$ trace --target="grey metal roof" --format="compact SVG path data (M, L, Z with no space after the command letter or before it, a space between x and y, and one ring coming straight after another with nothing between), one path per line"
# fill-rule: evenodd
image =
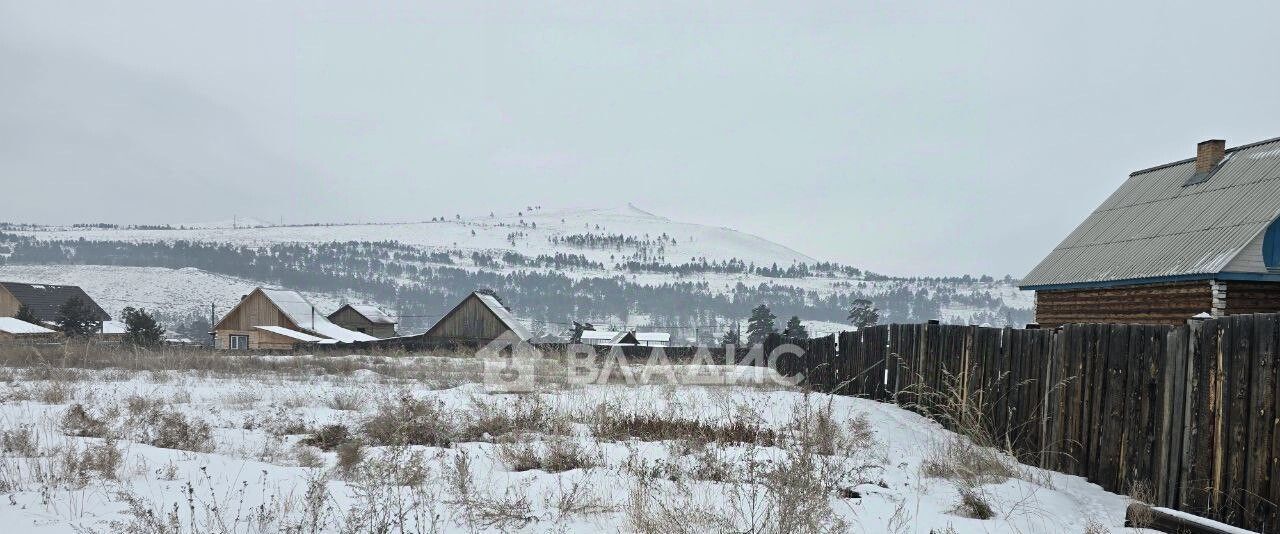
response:
M110 316L91 298L79 286L4 282L0 282L0 285L23 305L39 320L53 322L57 320L59 308L73 297L79 297L88 307L94 316L95 320L104 321L109 320Z
M1219 170L1208 180L1188 187L1183 185L1194 173L1194 158L1135 172L1021 281L1023 288L1219 273L1280 214L1280 138L1229 149Z

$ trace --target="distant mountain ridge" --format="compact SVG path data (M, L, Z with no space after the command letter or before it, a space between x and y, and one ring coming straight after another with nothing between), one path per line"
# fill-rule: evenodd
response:
M425 327L463 295L481 286L498 290L536 332L557 334L575 320L622 327L647 326L669 328L675 337L700 338L744 318L757 303L770 306L783 322L792 315L830 325L843 324L854 299L872 300L881 311L882 321L910 322L934 319L960 323L1019 324L1030 319L1031 298L1008 279L985 277L901 278L865 272L856 267L823 262L778 243L732 229L675 221L629 205L611 208L544 209L536 206L485 215L439 214L420 221L271 225L243 216L230 224L121 226L110 224L55 226L0 224L0 278L52 278L49 283L86 283L124 295L121 302L157 292L141 285L163 285L166 298L149 304L175 316L207 315L210 302L216 307L252 283L290 287L332 303L350 300L377 303L401 318L408 332ZM234 289L219 286L218 277L227 277Z

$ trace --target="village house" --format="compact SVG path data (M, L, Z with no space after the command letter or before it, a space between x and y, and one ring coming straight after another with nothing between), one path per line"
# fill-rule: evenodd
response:
M364 333L383 339L395 337L397 321L378 307L370 305L356 304L345 304L327 317L330 321L346 329Z
M59 309L69 300L75 297L80 298L93 314L96 321L107 321L112 318L78 286L5 282L0 282L0 317L15 317L23 306L44 326L56 325Z
M667 347L670 341L670 334L662 332L612 331L583 330L580 339L581 344L596 345L626 345Z
M472 292L421 336L424 340L470 343L485 343L499 338L509 332L521 341L529 341L533 336L499 300L494 295L478 292Z
M0 317L0 342L7 341L26 341L37 342L58 341L62 339L62 334L54 330L19 320L12 317Z
M306 344L326 344L377 340L374 336L344 328L333 323L300 294L290 290L259 287L247 295L214 326L215 348L228 349L293 349Z
M1280 147L1279 138L1227 149L1222 139L1200 142L1194 157L1135 172L1021 281L1021 288L1036 291L1035 320L1044 327L1080 322L1180 324L1199 314L1214 316L1280 311Z

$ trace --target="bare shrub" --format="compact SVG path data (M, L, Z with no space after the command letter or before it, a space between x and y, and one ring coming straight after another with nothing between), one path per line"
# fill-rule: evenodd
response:
M339 472L343 474L350 474L357 468L364 458L364 450L361 442L353 440L344 442L336 447L336 451L337 459L336 466Z
M594 486L584 481L578 481L565 485L563 478L557 478L557 491L544 497L544 506L555 511L560 521L578 516L591 516L612 513L618 508L599 495Z
M104 437L107 433L107 426L105 421L91 416L82 404L77 403L69 407L64 413L60 422L60 427L65 434L78 437Z
M117 448L113 440L105 440L97 444L88 446L81 454L79 464L80 469L97 472L105 478L113 480L117 478L117 474L124 459L122 452Z
M423 445L443 447L450 447L457 433L452 424L452 417L445 412L441 402L431 402L417 399L409 394L404 394L396 401L384 403L378 407L378 411L364 422L361 429L373 445Z
M75 388L61 381L54 381L36 386L31 396L37 401L44 404L65 404L74 396Z
M146 430L147 435L145 442L156 447L197 452L207 452L212 450L212 431L210 426L203 420L188 417L179 412L166 410L159 412L153 422Z
M961 501L956 510L957 514L962 516L985 520L994 517L994 512L984 496L975 488L962 488L960 492Z
M639 478L629 493L629 499L623 508L630 530L646 534L696 533L705 532L743 532L727 514L695 499L693 491L687 485L676 482L671 491L664 491L657 480L650 478Z
M1110 530L1106 525L1094 518L1089 518L1086 523L1084 533L1082 534L1110 534Z
M23 424L11 430L0 431L0 450L7 454L16 454L17 456L30 458L38 455L39 451L39 445L38 440L30 425Z
M569 427L567 419L554 411L539 395L533 394L519 395L514 403L489 402L479 398L472 398L470 408L464 412L469 417L463 432L465 439L480 441L494 441L504 436L515 434L541 433L546 434L568 434Z
M309 436L300 441L301 444L313 446L325 451L330 451L351 440L352 436L347 426L340 424L331 424L321 428Z
M295 460L300 467L311 468L319 468L326 466L326 461L324 457L317 448L301 444L295 448Z
M601 410L596 417L591 430L598 440L621 441L632 438L637 438L644 441L660 441L682 439L702 443L736 443L773 444L777 438L774 431L751 422L736 420L718 423L653 414L621 414Z
M497 445L495 449L497 457L512 471L518 472L538 469L551 473L556 473L576 469L587 469L598 466L602 463L602 459L587 452L577 441L570 439L555 439L547 442L533 443L506 443Z
M332 409L343 411L358 411L365 404L365 396L358 391L339 390L333 392L329 397L325 399L325 405Z
M1017 469L1011 460L993 448L976 445L961 436L953 435L932 447L921 465L921 471L925 476L948 479L971 486L992 483L999 483L1018 474Z

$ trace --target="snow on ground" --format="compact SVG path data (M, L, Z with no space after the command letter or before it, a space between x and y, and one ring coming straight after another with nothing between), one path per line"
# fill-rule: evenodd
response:
M240 278L216 274L194 268L133 267L90 265L0 265L0 280L16 282L77 285L84 289L102 308L114 317L120 317L120 310L128 306L157 310L171 317L178 317L193 313L208 315L211 302L216 306L219 318L261 283ZM328 313L337 310L344 300L342 296L320 293L302 293L318 309Z
M568 384L555 361L539 361L536 393L508 394L485 387L486 363L468 357L248 357L220 354L217 358L168 356L150 361L121 359L134 370L0 367L0 488L9 498L0 504L0 523L21 532L156 531L171 523L181 531L277 532L294 525L301 531L373 531L381 524L408 522L412 531L600 532L605 531L795 531L814 526L852 532L1086 532L1121 531L1126 500L1080 478L1017 465L987 449L976 448L928 419L893 406L855 398L810 394L770 383L739 385L628 384L617 379L588 384ZM965 467L959 457L1003 458L1002 469L984 469L964 478L937 466ZM326 451L299 442L317 434L331 436L330 443L364 441L363 459L353 464L350 444ZM977 519L965 497L990 506L989 519ZM740 368L700 368L729 376ZM387 428L395 428L397 444L388 443ZM348 435L321 428L341 424ZM210 425L209 436L201 438L200 424Z

